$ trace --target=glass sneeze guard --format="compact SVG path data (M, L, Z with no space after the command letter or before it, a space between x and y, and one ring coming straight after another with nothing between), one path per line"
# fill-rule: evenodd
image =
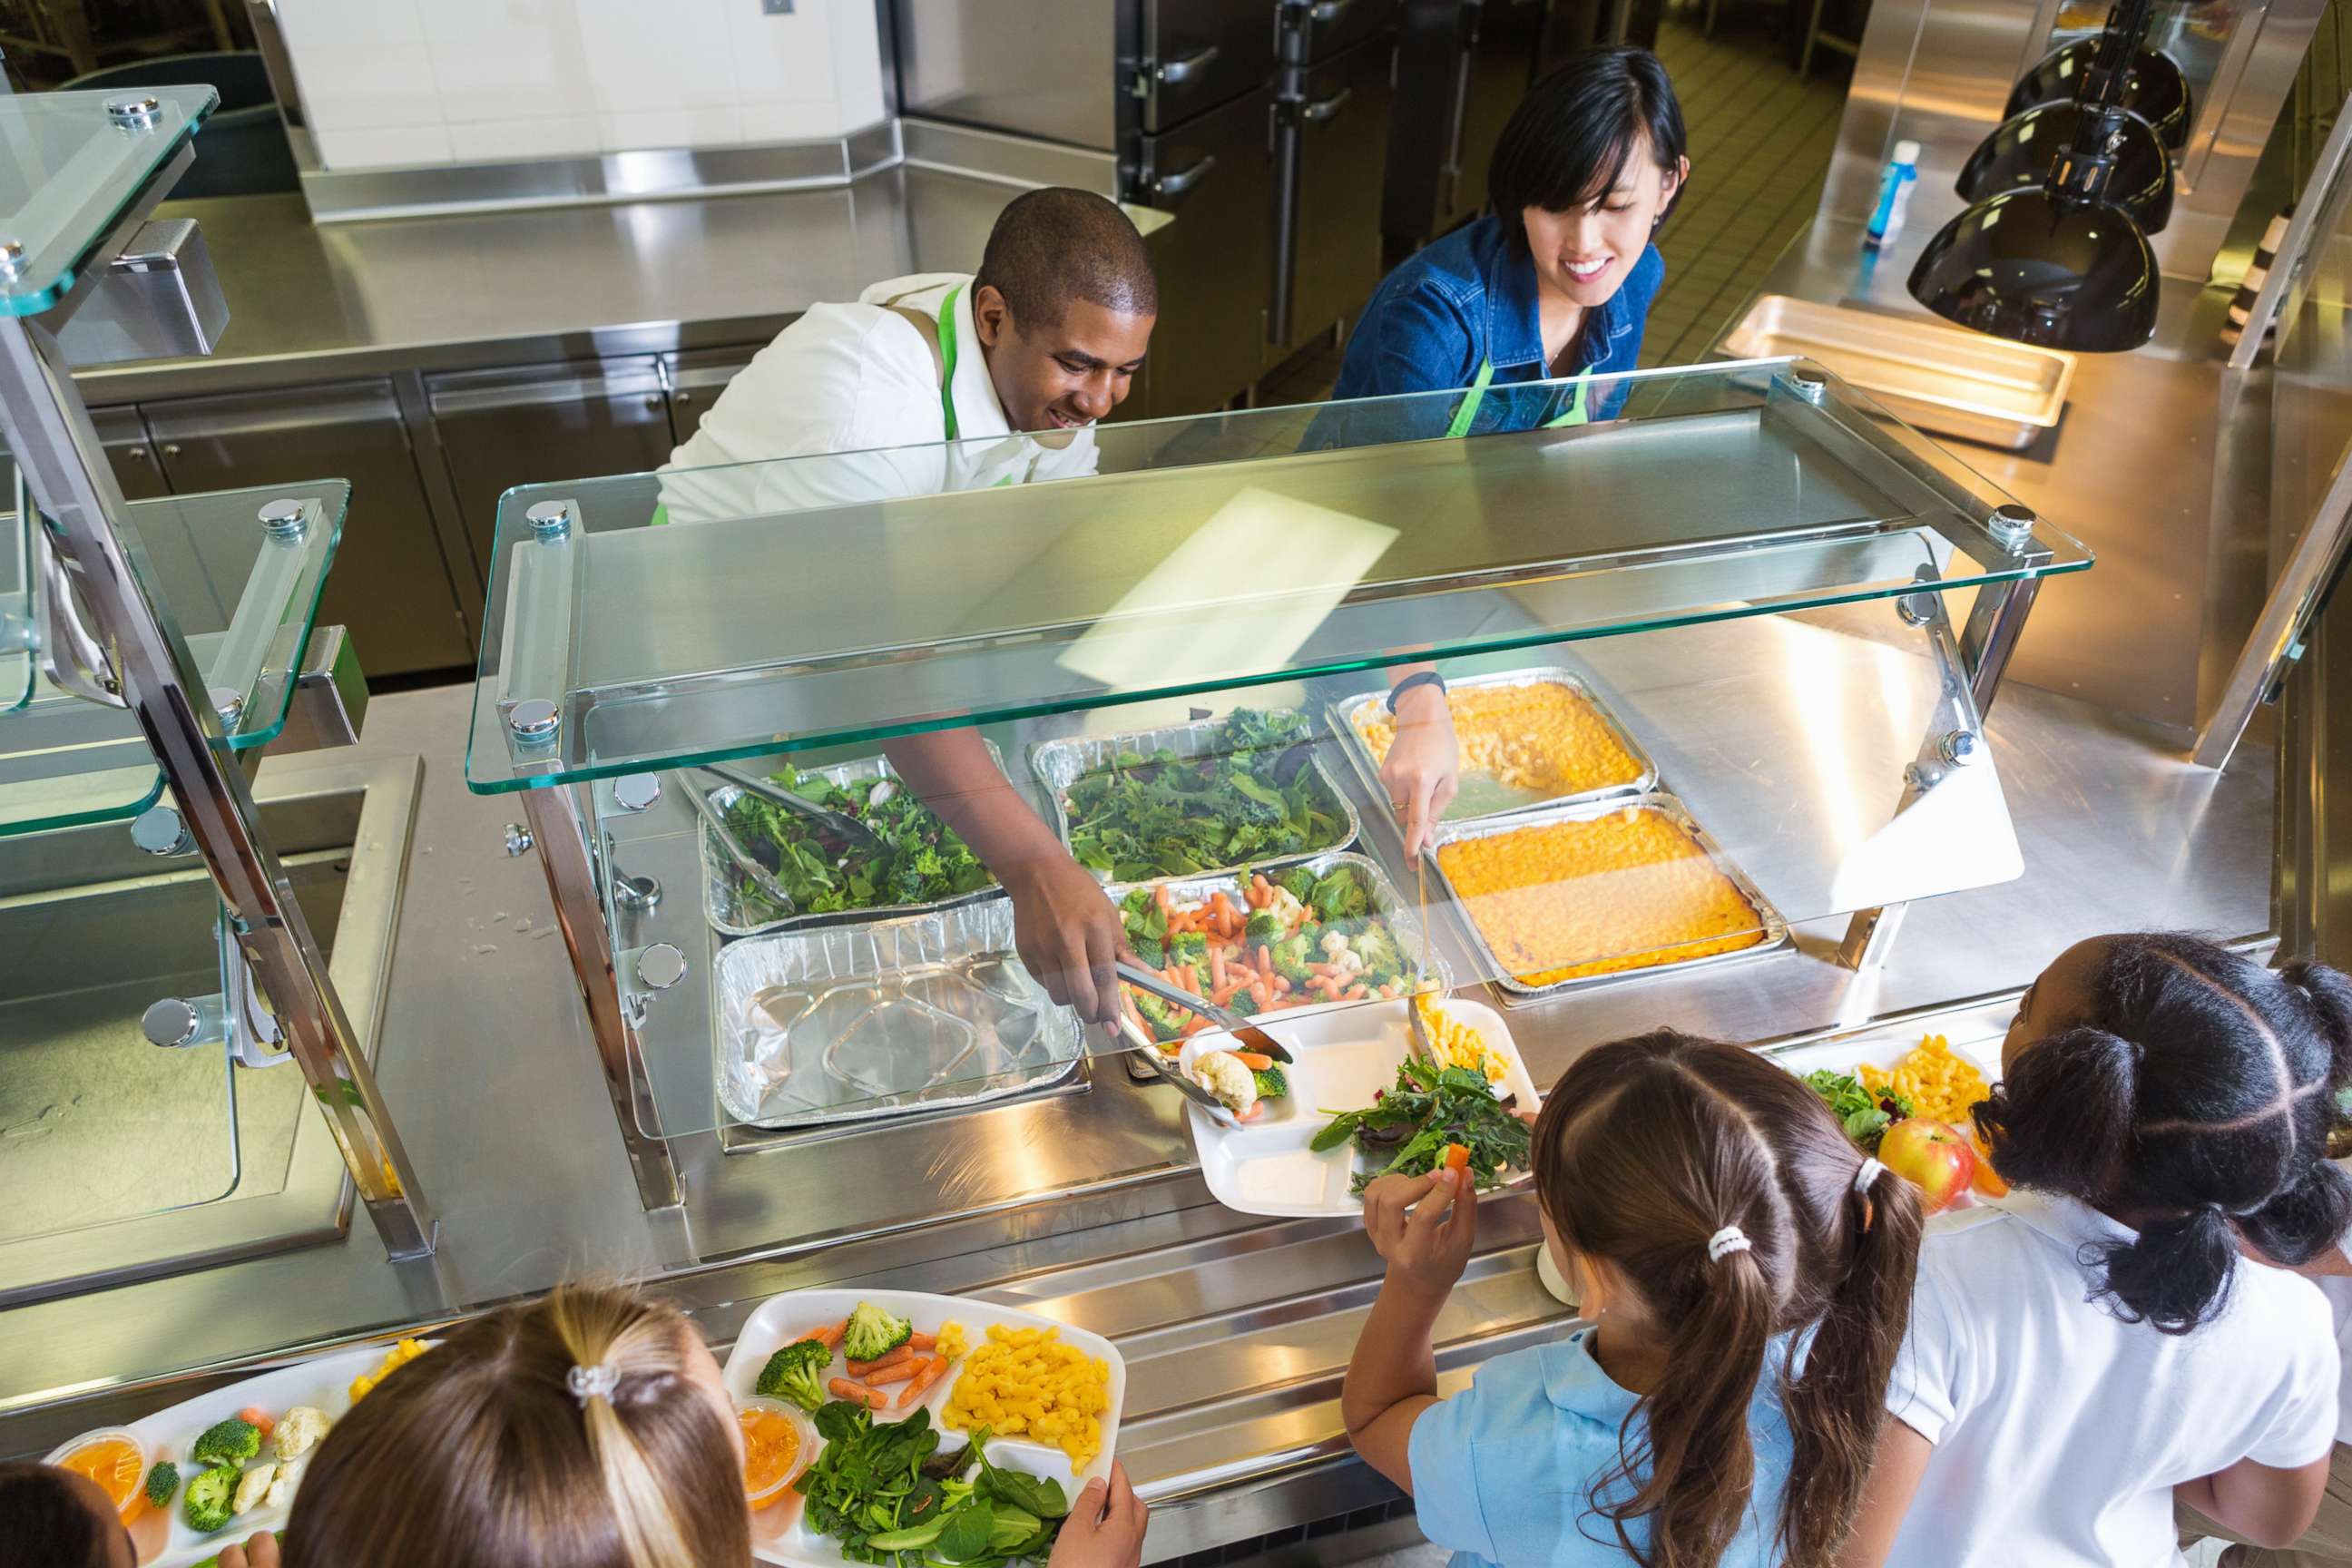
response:
M1821 405L1790 391L1790 361L1641 375L1621 420L1433 440L1454 393L1104 427L1087 433L1096 475L1045 484L988 483L990 463L1049 467L1057 455L1034 437L525 488L502 498L467 759L468 785L490 794L709 760L805 749L1653 627L1906 595L1928 579L1948 589L2081 569L2090 553L2046 523L2009 542L1985 526L2005 497L1980 482L1968 489L1874 426L1874 411L1832 377ZM507 716L528 700L554 704L552 721L516 734ZM1542 395L1556 383L1489 391L1488 407ZM921 494L977 479L985 489Z
M320 479L259 489L137 501L129 506L129 527L154 579L146 587L175 619L223 713L229 743L237 752L268 745L281 733L349 501L348 481ZM0 709L0 837L134 816L159 799L163 783L134 714L84 700L51 684L28 657L28 699L13 710ZM299 519L265 523L261 514L281 500L299 503ZM12 515L4 526L16 531L21 521Z
M2016 876L2021 865L1943 592L2082 569L2089 554L2055 530L2003 527L2005 500L1832 382L1795 383L1782 361L1636 376L1622 421L1429 440L1452 395L1110 426L1092 433L1094 476L999 488L991 470L1056 460L1024 439L536 488L506 498L468 770L477 791L579 784L636 1062L639 1131L664 1137L736 1124L784 1128L964 1103L1052 1083L1076 1055L1128 1047L1022 990L1004 899L986 887L906 912L877 885L835 902L862 861L756 805L757 781L862 809L896 737L974 725L1017 790L1070 843L1151 820L1150 794L1236 769L1284 801L1285 834L1186 848L1216 865L1097 863L1141 954L1182 971L1180 925L1212 911L1194 984L1277 971L1274 1036L1311 1039L1334 1013L1428 977L1513 997L1550 995L1780 952L1799 923ZM1465 780L1464 808L1519 815L1448 821L1433 859L1402 863L1373 736L1386 666L1427 658L1448 676L1472 773L1491 766L1463 695L1537 692L1576 746L1609 731L1628 753L1610 779ZM1293 904L1266 900L1314 949L1248 937L1255 900L1282 884ZM555 733L534 747L506 719L539 692ZM983 489L860 504L845 493L926 483ZM1330 980L1335 933L1374 967ZM1309 1064L1280 1118L1320 1103ZM780 910L761 891L783 872L803 907ZM734 858L696 795L762 866ZM1255 979L1227 995L1256 1012ZM728 775L696 765L753 757Z
M194 135L217 103L217 91L207 85L16 95L0 100L0 212L10 216L0 226L0 311L28 317L50 309L70 290L89 247L110 229L154 171Z

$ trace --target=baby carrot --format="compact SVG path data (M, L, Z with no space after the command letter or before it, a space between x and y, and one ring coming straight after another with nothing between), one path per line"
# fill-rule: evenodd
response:
M861 1404L870 1410L880 1410L887 1405L887 1395L878 1391L845 1377L835 1377L829 1382L829 1391L836 1399Z
M866 1382L876 1386L908 1381L917 1375L923 1363L920 1359L911 1357L877 1369L868 1375Z
M947 1369L949 1363L945 1357L933 1356L929 1358L900 1394L897 1402L898 1408L905 1409L913 1405Z
M832 1348L838 1348L845 1331L846 1319L832 1324L814 1329L799 1336L799 1340L815 1340Z
M1255 983L1252 988L1252 996L1257 1010L1261 1012L1270 1010L1274 1002L1274 992L1268 981L1262 979Z
M936 1335L918 1331L911 1334L906 1346L913 1352L928 1354L936 1349Z
M851 1376L873 1382L872 1373L913 1359L914 1353L910 1346L901 1344L879 1357L866 1361L851 1360L846 1363Z
M1255 1071L1262 1071L1273 1066L1273 1058L1261 1053L1247 1051L1233 1053L1244 1066Z
M1470 1150L1465 1145L1449 1143L1444 1152L1443 1162L1444 1168L1459 1173L1467 1172L1470 1157Z

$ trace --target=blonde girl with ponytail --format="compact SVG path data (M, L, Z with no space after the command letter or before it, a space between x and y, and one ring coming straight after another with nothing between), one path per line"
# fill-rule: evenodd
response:
M1564 1340L1489 1359L1463 1394L1438 1398L1432 1342L1436 1321L1470 1255L1478 1198L1468 1184L1446 1175L1376 1182L1367 1194L1367 1226L1388 1270L1343 1385L1342 1415L1360 1455L1414 1497L1423 1532L1465 1565L1559 1568L1633 1563L1647 1568L1823 1568L1847 1538L1863 1494L1893 1362L1905 1331L1922 1220L1916 1194L1849 1142L1821 1100L1797 1078L1744 1049L1664 1030L1587 1052L1555 1086L1535 1127L1533 1157L1545 1241L1588 1321Z
M747 1568L752 1560L740 1431L720 1368L697 1330L677 1310L624 1288L572 1285L457 1327L429 1353L398 1368L330 1431L303 1480L281 1547L263 1534L222 1554L222 1568ZM1146 1513L1117 1465L1108 1483L1090 1482L1065 1523L1049 1568L1136 1568Z

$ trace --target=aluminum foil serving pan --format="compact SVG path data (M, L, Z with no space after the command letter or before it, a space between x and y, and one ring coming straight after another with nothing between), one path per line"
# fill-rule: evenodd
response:
M1073 828L1068 792L1082 776L1107 769L1120 752L1152 753L1165 751L1187 759L1213 754L1223 720L1213 719L1115 734L1080 736L1038 742L1031 751L1031 765L1051 801L1054 826L1065 845L1071 843ZM1320 789L1323 808L1339 820L1339 836L1330 842L1291 855L1252 857L1244 865L1258 869L1294 865L1311 856L1343 849L1355 842L1361 828L1357 810L1323 764L1310 728L1305 743L1310 748L1307 764ZM1203 869L1202 877L1245 868L1238 865Z
M1289 863L1302 866L1319 878L1343 867L1352 869L1370 889L1373 911L1389 926L1406 958L1418 961L1425 952L1443 987L1450 990L1454 982L1449 964L1429 946L1428 937L1413 908L1371 858L1357 852L1332 852ZM1119 902L1137 887L1167 887L1179 903L1189 906L1205 901L1222 890L1237 901L1247 882L1244 874L1219 873L1109 886L1107 890L1113 902ZM1286 1008L1261 1016L1276 1019L1303 1015L1333 1005L1357 1005L1352 1002Z
M1565 688L1590 708L1602 728L1633 762L1635 772L1624 780L1567 794L1546 794L1508 785L1491 776L1465 770L1458 795L1440 818L1444 822L1477 821L1552 807L1624 798L1653 792L1660 782L1656 766L1613 712L1580 675L1564 668L1546 666L1448 681L1450 693L1468 693L1524 687L1556 686ZM1377 801L1389 798L1379 776L1379 763L1360 725L1384 712L1385 689L1332 703L1329 721L1362 784Z
M713 974L717 1086L719 1101L738 1121L770 1129L855 1121L972 1105L1051 1086L1074 1073L1083 1050L1082 1027L1073 1011L1055 1005L1013 955L1013 917L1010 900L1001 895L912 917L749 938L722 947Z
M1756 959L1788 947L1791 940L1785 920L1673 795L1654 793L1630 799L1562 807L1471 824L1440 825L1432 854L1435 873L1463 916L1484 975L1507 994L1523 998L1543 997L1593 986ZM1757 942L1735 950L1569 978L1539 985L1527 984L1507 967L1482 925L1477 902L1465 898L1437 853L1446 847L1565 823L1594 820L1617 812L1654 812L1696 844L1715 868L1755 911ZM1549 968L1566 968L1621 954L1561 955Z
M978 902L997 896L999 889L992 886L927 904L897 904L841 911L768 916L764 901L746 900L740 877L729 864L709 826L697 821L707 920L723 936L732 937L874 921ZM802 770L805 776L821 777L840 787L864 780L897 777L887 757L877 755L833 765ZM744 792L736 784L717 784L711 775L700 775L713 805L724 816ZM761 758L738 765L742 771L766 776ZM992 760L1002 773L1003 752L992 742L984 742Z

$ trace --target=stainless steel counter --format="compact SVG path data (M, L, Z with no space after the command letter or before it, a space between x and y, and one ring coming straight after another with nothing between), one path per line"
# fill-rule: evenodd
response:
M230 321L215 356L96 368L77 377L91 405L193 394L246 390L413 369L460 369L762 342L815 301L850 300L872 281L926 268L971 267L1007 193L1003 184L940 171L899 166L837 189L313 226L299 195L168 202L162 212L199 221L230 308Z
M468 692L450 688L376 700L358 757L421 755L419 808L392 968L379 1077L444 1222L440 1257L413 1269L390 1267L366 1226L328 1246L0 1313L0 1454L38 1453L70 1432L171 1403L210 1374L458 1313L581 1273L655 1277L724 1344L758 1300L778 1290L852 1279L974 1294L1059 1315L1116 1338L1131 1364L1123 1448L1138 1480L1160 1502L1150 1551L1156 1558L1364 1507L1390 1494L1344 1451L1337 1384L1378 1276L1376 1259L1351 1224L1256 1221L1212 1205L1200 1183L1172 1097L1104 1064L1083 1092L847 1138L796 1140L731 1156L707 1137L686 1151L692 1238L706 1262L665 1272L677 1242L641 1214L537 866L499 852L506 805L466 792L459 748ZM2220 776L2177 761L2157 731L2042 691L2005 693L1990 728L2030 868L2023 881L1919 905L1904 929L1876 995L1863 994L1832 956L1838 931L1804 930L1801 952L1751 967L1626 984L1507 1015L1538 1081L1549 1082L1584 1046L1662 1021L1738 1038L1789 1034L2021 986L2063 944L2083 934L2151 921L2235 934L2269 923L2270 753L2252 748ZM1479 1257L1438 1331L1448 1377L1552 1331L1561 1312L1534 1280L1532 1203L1521 1194L1486 1207ZM1964 1013L1955 1028L1997 1030L1999 1001Z

